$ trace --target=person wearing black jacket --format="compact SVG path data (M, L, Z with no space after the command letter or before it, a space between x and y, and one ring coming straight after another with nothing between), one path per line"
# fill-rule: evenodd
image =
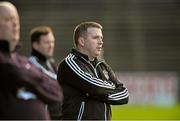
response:
M120 105L128 103L129 96L128 95L128 91L124 84L118 80L110 66L106 63L104 59L99 56L102 56L103 44L102 26L95 22L83 22L76 27L74 31L74 40L75 46L66 58L59 63L57 78L63 89L64 98L62 108L62 114L61 119L64 120L111 120L111 109L110 105Z
M55 43L55 38L52 29L48 26L36 26L38 27L34 27L30 32L31 46L32 50L31 55L29 58L29 59L33 64L44 72L48 77L53 79L57 81L57 68L55 64L55 62L53 58L53 55ZM49 105L48 104L48 109L50 113L51 119L56 120L58 120L61 114L61 102L58 103Z
M16 51L19 41L20 28L19 17L18 12L16 8L13 4L9 2L1 1L0 4L0 119L7 120L46 120L50 120L49 114L45 106L47 104L52 104L56 102L61 102L63 98L62 90L58 83L44 74L44 73L30 62L27 57L19 55Z

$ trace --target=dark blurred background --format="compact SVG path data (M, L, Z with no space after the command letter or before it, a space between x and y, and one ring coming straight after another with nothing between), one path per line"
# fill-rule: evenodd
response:
M179 84L180 67L180 0L11 0L17 7L20 13L21 25L21 42L23 43L23 47L21 53L29 56L30 52L30 46L29 31L34 27L38 25L49 25L54 31L56 39L55 56L56 61L58 62L68 54L73 46L73 39L72 39L74 27L81 22L86 21L96 21L103 25L104 29L103 31L104 39L105 58L116 72L154 72L159 71L176 73L176 76ZM180 84L179 85L178 92Z

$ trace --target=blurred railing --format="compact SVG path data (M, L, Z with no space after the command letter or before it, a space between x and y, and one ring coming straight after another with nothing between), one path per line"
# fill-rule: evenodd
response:
M151 105L168 106L172 106L176 104L178 101L178 77L176 73L177 72L118 72L117 75L118 77L127 87L130 95L129 104L138 104L142 105L146 104Z

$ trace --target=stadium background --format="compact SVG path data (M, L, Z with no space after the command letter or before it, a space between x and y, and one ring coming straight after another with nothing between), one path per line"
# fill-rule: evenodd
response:
M96 21L103 25L105 58L115 71L120 79L128 86L130 93L130 102L128 105L120 106L113 106L113 119L180 119L177 112L180 112L179 100L180 94L180 79L179 81L180 73L180 0L8 0L15 4L19 10L21 22L21 41L23 46L20 52L21 53L29 56L30 49L29 31L34 27L38 25L50 25L54 31L56 39L55 56L56 61L58 62L68 54L73 46L72 36L74 27L81 22L86 21Z

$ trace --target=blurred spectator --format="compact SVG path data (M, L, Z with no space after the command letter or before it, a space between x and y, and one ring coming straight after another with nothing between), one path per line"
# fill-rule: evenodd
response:
M53 32L51 28L47 26L38 26L34 28L33 28L30 33L31 45L32 50L30 58L29 58L31 62L39 68L47 75L51 78L55 80L57 79L57 70L54 59L53 60L53 55L55 42L55 38ZM60 118L61 112L61 102L58 103L49 105L48 108L48 109L50 113L51 119L56 120L57 120Z

